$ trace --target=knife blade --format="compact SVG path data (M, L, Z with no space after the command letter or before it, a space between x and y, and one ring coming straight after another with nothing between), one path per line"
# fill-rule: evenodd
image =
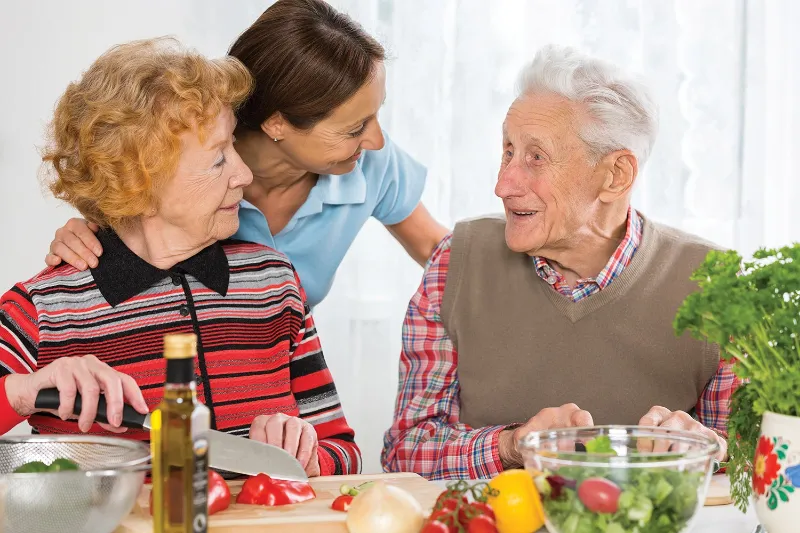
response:
M264 473L277 479L307 482L308 478L302 466L296 458L279 447L215 430L208 431L209 450L209 463L212 468L240 474L253 475ZM151 430L151 414L140 414L132 406L124 404L122 416L122 427ZM40 389L35 402L35 409L40 410L58 410L60 403L59 391L55 388ZM107 405L105 397L101 395L98 401L96 421L108 424L107 413ZM82 406L81 394L77 394L73 410L75 416L80 415Z

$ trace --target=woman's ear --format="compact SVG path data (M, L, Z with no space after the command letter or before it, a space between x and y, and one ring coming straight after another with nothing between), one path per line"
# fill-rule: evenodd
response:
M282 116L280 112L276 112L261 124L261 129L267 136L276 141L282 140L284 137L284 129L286 126L284 117Z
M627 150L619 150L609 154L602 159L600 164L604 170L605 178L600 193L600 200L608 203L612 202L629 193L634 183L638 173L638 162L635 155L631 152Z

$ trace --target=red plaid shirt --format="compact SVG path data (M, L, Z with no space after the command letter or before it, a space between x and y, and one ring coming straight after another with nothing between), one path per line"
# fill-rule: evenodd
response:
M400 384L393 425L385 435L382 462L385 471L411 471L432 479L459 478L485 478L494 476L504 470L498 454L498 435L506 426L473 428L459 422L459 385L457 373L457 353L443 326L440 313L449 263L452 236L448 235L439 245L429 261L420 287L410 302L404 323L400 371ZM642 233L642 218L632 209L629 213L626 235L604 269L594 278L583 279L572 289L561 275L542 258L534 257L537 274L559 291L577 301L605 289L629 263L641 241ZM740 382L734 375L730 365L721 360L717 372L707 385L696 405L696 412L699 422L725 436L731 395Z

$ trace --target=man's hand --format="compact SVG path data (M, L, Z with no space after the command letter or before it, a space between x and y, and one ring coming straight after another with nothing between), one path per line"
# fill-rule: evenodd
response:
M654 406L639 420L639 425L696 432L712 438L718 442L720 449L716 456L717 460L724 461L727 456L727 443L725 439L693 418L687 413L683 411L672 411L662 406ZM669 451L670 444L668 440L657 443L643 439L638 439L639 450L648 452L661 453Z
M255 418L252 422L249 435L251 439L270 444L282 448L295 457L301 464L309 477L320 476L320 468L318 454L318 442L316 430L313 425L302 419L280 413L272 415L261 415Z
M557 428L593 426L593 420L591 414L574 404L566 404L556 408L547 408L543 409L521 426L513 430L505 430L500 433L498 448L499 455L505 469L523 467L523 461L518 446L519 441L530 432Z

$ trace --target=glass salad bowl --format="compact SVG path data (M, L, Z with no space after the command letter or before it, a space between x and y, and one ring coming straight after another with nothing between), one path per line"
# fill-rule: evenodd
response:
M698 434L679 430L634 426L597 426L595 427L558 429L534 432L523 438L521 447L526 469L531 473L542 498L546 526L551 533L682 533L690 530L696 513L703 503L716 464L715 457L720 447L714 439Z

